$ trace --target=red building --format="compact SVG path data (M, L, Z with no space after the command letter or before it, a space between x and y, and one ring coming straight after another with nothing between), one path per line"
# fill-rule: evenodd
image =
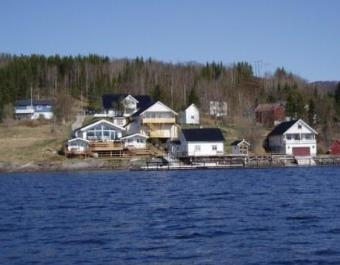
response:
M340 155L340 140L335 140L337 141L334 141L330 147L329 152L329 154L336 155Z
M281 103L275 103L271 104L260 104L256 107L255 112L256 118L256 122L259 123L269 126L273 126L276 122L280 122L285 120L285 106Z

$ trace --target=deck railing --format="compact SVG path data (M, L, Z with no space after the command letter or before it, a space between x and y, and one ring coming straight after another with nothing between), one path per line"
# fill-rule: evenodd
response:
M120 142L113 142L107 141L109 142L90 142L89 144L89 148L92 152L99 151L104 151L119 150L123 150L123 144Z

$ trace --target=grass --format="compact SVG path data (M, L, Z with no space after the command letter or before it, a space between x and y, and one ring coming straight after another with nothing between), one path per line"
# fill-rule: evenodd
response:
M70 124L66 125L54 127L51 123L43 123L39 124L39 122L33 123L17 122L13 122L7 125L1 124L0 127L0 161L13 162L18 162L45 161L60 160L64 158L60 156L59 157L58 152L62 147L69 135L70 129Z

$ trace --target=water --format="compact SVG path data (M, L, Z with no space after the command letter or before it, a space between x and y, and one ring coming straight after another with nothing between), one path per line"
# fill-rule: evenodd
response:
M135 172L121 171L0 174L0 264L340 264L340 179L339 168L303 168L239 170L149 172Z

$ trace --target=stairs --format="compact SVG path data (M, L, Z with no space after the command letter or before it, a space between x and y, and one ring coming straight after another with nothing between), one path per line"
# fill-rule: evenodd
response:
M314 161L313 157L309 156L296 156L294 157L296 161L299 166L315 166L316 164L315 159Z

